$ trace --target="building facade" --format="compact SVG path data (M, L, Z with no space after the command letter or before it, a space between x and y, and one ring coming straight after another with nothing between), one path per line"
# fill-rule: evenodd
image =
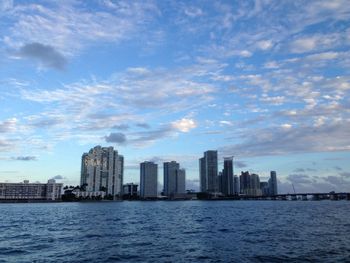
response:
M227 196L232 195L234 194L234 190L233 173L233 157L225 157L224 160L224 168L222 172L221 187L220 191L222 194Z
M82 155L81 174L81 186L88 192L105 191L107 195L111 195L115 198L121 197L123 189L124 160L123 156L118 154L118 151L114 150L113 147L105 147L97 146L93 148L88 152Z
M140 164L140 197L143 198L156 198L158 195L157 184L158 186L158 165L152 162L144 162Z
M123 196L129 198L136 198L138 195L138 185L133 183L127 183L129 184L124 184L123 187Z
M176 197L176 195L181 195L186 193L185 189L186 173L184 169L180 169L180 164L174 161L170 161L172 162L167 162L163 163L164 185L164 195L170 197Z
M204 152L204 157L200 158L199 161L200 191L203 192L211 193L219 191L218 190L217 184L218 168L218 162L217 151L213 151L212 150Z
M270 177L268 181L269 187L269 195L273 196L278 194L277 181L277 176L276 171L271 171L270 173Z
M240 186L239 179L237 175L235 175L233 179L234 179L234 195L239 195L240 191Z
M62 184L60 183L56 183L54 179L50 179L47 184L41 183L30 183L27 179L22 183L0 183L0 200L11 200L15 201L15 200L19 201L32 200L41 200L54 201L61 200Z
M261 196L262 194L262 192L260 186L260 179L258 175L256 174L249 174L249 172L247 170L246 172L242 172L240 178L240 193L245 195L252 196Z

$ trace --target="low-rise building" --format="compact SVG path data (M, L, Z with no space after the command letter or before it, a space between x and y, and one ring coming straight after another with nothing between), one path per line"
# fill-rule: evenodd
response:
M124 184L123 187L123 196L129 198L136 198L138 195L138 185L133 183L127 183L129 184Z
M18 201L35 200L45 200L52 201L61 200L61 195L62 185L61 183L57 183L52 179L45 183L31 183L27 180L21 183L0 183L0 200Z

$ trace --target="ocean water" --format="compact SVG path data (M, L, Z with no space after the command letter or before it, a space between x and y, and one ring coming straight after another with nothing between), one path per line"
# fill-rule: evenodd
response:
M211 201L162 201L152 202L123 202L6 204L0 204L0 262L350 262L350 201L344 201Z

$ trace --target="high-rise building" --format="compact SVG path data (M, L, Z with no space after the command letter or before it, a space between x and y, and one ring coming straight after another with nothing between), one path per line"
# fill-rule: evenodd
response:
M262 192L263 197L264 196L268 196L269 194L269 186L268 182L260 182L260 188Z
M221 192L225 195L233 195L234 193L233 171L233 157L225 157L224 160L224 168L222 173L221 188Z
M238 195L240 192L240 188L239 179L237 175L235 175L233 179L234 179L234 195Z
M122 196L122 192L124 167L124 160L123 156L118 154L118 152L111 147L105 147L97 146L89 150L89 152L82 155L81 176L81 186L88 192L105 191L108 195L112 195L113 198Z
M216 186L217 190L214 191L217 192L223 193L223 172L221 172L223 171L219 172L217 177L216 180Z
M184 169L180 169L180 164L174 161L170 161L172 162L167 162L163 163L164 181L164 195L171 197L173 197L179 194L184 194L186 193L185 188L185 177L186 177Z
M143 198L156 198L158 194L157 192L158 178L158 165L153 162L144 162L140 164L140 197Z
M250 195L257 196L261 196L260 181L260 179L258 175L253 173L253 174L250 175Z
M240 192L243 194L253 196L261 196L260 181L259 176L256 174L249 174L248 170L247 172L242 172L240 178Z
M278 193L277 182L277 178L276 171L271 171L270 174L270 179L268 180L269 188L269 195L274 196L272 195L277 195Z
M176 172L176 194L185 194L186 192L186 173L185 169L178 169Z
M204 152L204 157L203 157L199 159L200 187L201 192L213 192L217 191L216 183L217 179L218 171L218 162L217 151L211 151L213 150Z
M242 170L240 177L240 193L243 194L247 194L248 190L249 188L250 190L250 175L248 171L244 172Z

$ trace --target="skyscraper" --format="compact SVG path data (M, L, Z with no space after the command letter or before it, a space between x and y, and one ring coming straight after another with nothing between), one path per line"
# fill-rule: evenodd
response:
M268 180L269 188L269 195L277 195L278 193L277 182L277 178L276 171L271 171L270 174L270 179Z
M158 172L158 165L152 162L144 162L140 164L140 197L143 198L153 198L157 197Z
M240 177L240 193L243 194L247 194L249 188L250 190L250 175L248 171L244 172L242 170Z
M258 175L256 174L251 174L250 177L250 193L248 194L255 196L261 196L262 194L260 187L260 179Z
M176 172L176 194L185 194L186 192L186 173L185 169L178 169Z
M248 170L247 172L242 172L240 178L240 190L241 194L243 194L253 196L261 196L260 181L260 179L258 175L256 174L249 174Z
M105 147L97 146L93 148L88 152L82 155L81 176L81 185L85 187L85 190L91 192L104 190L108 195L112 195L114 197L121 197L122 193L123 178L124 168L124 160L123 156L118 154L118 152L111 147Z
M238 195L240 192L240 188L239 179L237 175L235 175L234 178L234 195Z
M234 191L233 186L234 182L233 181L233 157L225 157L224 160L224 168L222 174L222 178L221 182L222 182L221 188L221 192L225 195L233 195Z
M214 192L217 190L216 183L218 172L218 164L217 151L211 151L213 150L204 152L204 157L203 157L199 159L200 187L201 192Z
M164 195L171 197L173 197L177 195L178 194L183 194L186 192L185 189L185 177L186 177L184 169L180 169L180 164L174 161L170 161L172 162L167 162L163 163L164 183Z

